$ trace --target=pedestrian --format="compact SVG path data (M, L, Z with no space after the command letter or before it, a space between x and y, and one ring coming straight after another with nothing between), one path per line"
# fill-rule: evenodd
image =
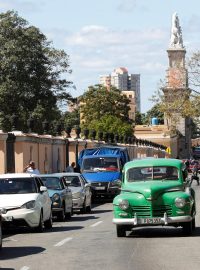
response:
M39 170L36 168L35 163L34 161L30 161L28 165L25 167L23 171L26 173L36 174L40 174Z
M72 162L71 165L66 168L66 172L74 172L75 164L75 162Z
M197 185L199 185L199 184L198 169L199 165L198 161L194 159L193 159L191 163L192 167L192 172L191 181L191 185L194 179L195 180L197 181Z

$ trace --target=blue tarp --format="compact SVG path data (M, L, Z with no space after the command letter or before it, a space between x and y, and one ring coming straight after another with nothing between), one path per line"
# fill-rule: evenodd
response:
M78 162L79 166L81 166L82 160L82 158L86 156L97 155L114 155L112 156L118 155L118 156L120 155L123 162L124 163L128 162L129 161L129 157L128 153L127 148L123 147L117 147L113 146L109 147L110 146L104 147L105 146L101 147L93 148L89 149L85 149L80 152Z

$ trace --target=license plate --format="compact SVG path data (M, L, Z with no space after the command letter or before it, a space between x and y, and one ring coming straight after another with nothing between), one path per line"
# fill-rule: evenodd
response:
M142 219L142 224L160 224L161 222L161 218L146 218Z
M10 216L3 217L3 220L6 221L12 221L13 219L13 217L11 216Z
M103 187L99 186L101 187L92 187L96 190L105 190L105 189L104 185Z

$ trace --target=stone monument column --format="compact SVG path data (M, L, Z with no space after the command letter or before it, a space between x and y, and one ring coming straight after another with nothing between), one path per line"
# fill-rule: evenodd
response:
M165 97L165 101L169 103L169 110L170 108L170 104L176 100L177 104L176 108L172 107L171 112L171 118L166 114L164 119L165 123L171 130L174 129L177 131L177 134L172 134L172 136L177 136L177 142L178 140L177 149L177 155L181 158L186 158L190 156L191 143L191 139L190 120L188 117L182 117L180 113L180 107L184 99L189 99L190 90L188 87L188 73L185 67L185 59L186 51L183 45L182 32L179 22L179 19L177 13L174 13L172 17L171 37L170 42L169 49L167 50L169 62L169 66L166 72L166 84L163 91Z

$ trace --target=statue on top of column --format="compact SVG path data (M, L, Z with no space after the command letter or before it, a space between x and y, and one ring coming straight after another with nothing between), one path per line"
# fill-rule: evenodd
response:
M184 48L183 44L182 35L182 31L179 23L179 19L177 13L175 12L172 17L172 22L171 35L170 46L171 48L180 49L180 48L182 49Z

